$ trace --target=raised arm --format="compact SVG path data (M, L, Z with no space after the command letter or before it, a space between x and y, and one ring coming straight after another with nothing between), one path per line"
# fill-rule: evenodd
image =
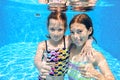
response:
M93 38L91 38L87 40L81 52L81 54L82 52L84 56L87 55L93 55L92 52L92 46Z
M44 49L45 45L44 47L44 43L39 43L38 46L34 60L34 62L38 70L40 71L41 67L42 60Z
M42 60L45 49L45 43L43 42L39 44L38 47L34 60L35 65L37 68L40 74L40 77L44 79L45 79L48 74L49 76L49 72L51 68L50 65L50 63L47 63L43 58Z

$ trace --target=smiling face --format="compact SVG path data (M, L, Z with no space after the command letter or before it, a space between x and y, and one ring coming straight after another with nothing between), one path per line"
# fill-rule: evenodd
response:
M50 36L51 39L55 41L58 41L62 39L65 32L64 22L60 21L62 20L50 19L49 21L49 25L48 29Z
M71 20L69 25L71 33L71 37L73 42L76 46L83 46L84 44L88 39L88 38L92 37L93 33L93 27L91 18L86 14L79 14L75 16L74 16L72 20Z
M76 23L72 23L74 24L71 24L70 28L71 34L71 38L73 42L76 46L80 46L80 47L84 45L84 44L88 39L89 35L90 35L92 30L91 29L90 27L89 31L84 24Z

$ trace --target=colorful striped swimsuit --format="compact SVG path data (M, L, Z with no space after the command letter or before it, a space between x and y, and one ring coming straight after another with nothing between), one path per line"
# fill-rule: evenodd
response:
M81 75L79 68L79 66L83 64L84 63L72 61L69 61L69 69L67 75L68 73L68 76L69 80L94 80L90 78L86 78Z
M47 41L45 41L46 45L47 57L47 58L49 61L47 62L54 62L55 63L55 67L52 67L51 69L51 73L50 71L49 75L54 76L64 76L68 69L69 55L70 52L69 51L66 47L65 42L65 36L64 38L64 48L60 49L54 50L49 51L47 47Z

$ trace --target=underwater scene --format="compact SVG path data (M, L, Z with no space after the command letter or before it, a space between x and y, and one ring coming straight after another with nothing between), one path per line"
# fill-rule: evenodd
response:
M39 41L40 42L49 39L45 36L48 34L47 27L47 18L51 11L48 9L48 5L46 4L41 4L36 0L0 0L0 51L0 80L38 80L39 73L37 69L34 64L34 59L36 52ZM120 80L120 54L119 56L120 50L120 33L119 35L120 28L119 24L120 26L119 20L120 22L119 8L120 8L118 0L114 1L115 0L98 0L93 10L88 11L84 12L80 11L74 11L71 6L68 5L65 12L67 16L68 21L67 24L69 27L69 23L72 18L77 14L84 13L88 14L92 19L94 28L95 28L94 32L94 36L97 41L98 46L96 46L93 42L93 47L97 49L98 51L102 52L105 57L112 72L115 77L116 80ZM69 35L70 33L69 29L67 29L66 33L64 34ZM68 80L67 76L65 76L64 80Z

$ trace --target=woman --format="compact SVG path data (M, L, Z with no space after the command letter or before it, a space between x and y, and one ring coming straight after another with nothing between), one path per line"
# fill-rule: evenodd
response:
M78 15L77 15L71 20L70 25L70 29L72 42L73 42L71 51L70 52L70 61L69 65L70 65L68 72L69 80L95 80L93 79L98 80L115 80L114 77L109 68L105 58L103 57L102 53L98 51L93 48L88 49L93 52L90 54L85 54L81 52L84 46L88 40L88 39L92 37L93 33L93 27L92 22L90 18L87 14L80 14ZM97 69L95 68L98 67Z

